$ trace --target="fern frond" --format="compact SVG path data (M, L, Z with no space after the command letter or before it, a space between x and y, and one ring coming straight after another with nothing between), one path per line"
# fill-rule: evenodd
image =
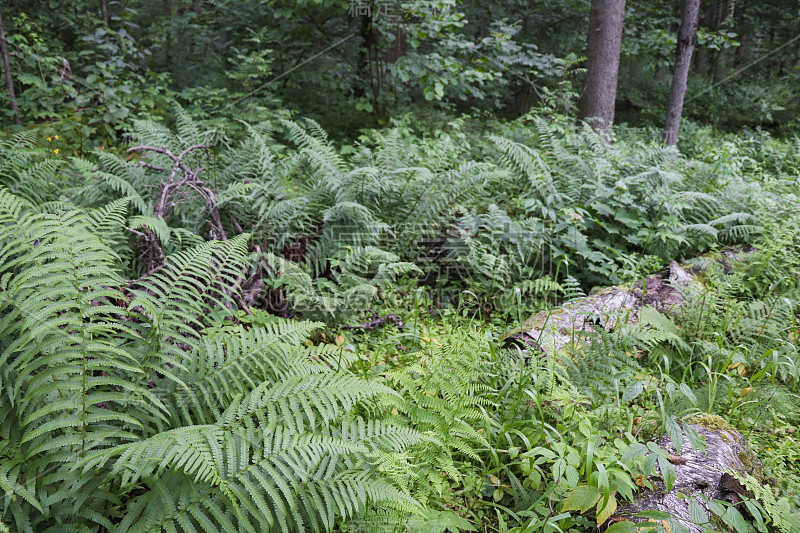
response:
M124 160L111 154L104 154L100 156L102 162L100 167L95 163L78 158L70 158L71 166L86 182L82 190L77 195L91 201L96 201L94 188L107 188L129 199L131 204L142 214L150 213L153 209L133 184L129 180L132 170L124 164ZM110 171L104 171L100 168L110 166L114 169Z
M351 470L335 458L364 456L369 450L362 444L329 436L298 436L279 427L258 436L256 429L224 432L214 446L218 451L208 448L220 477L210 476L213 482L197 483L184 472L173 472L149 483L147 492L130 503L127 515L119 527L119 531L193 531L200 528L204 531L223 531L233 527L233 511L240 523L247 523L261 531L277 531L298 530L331 531L337 516L347 518L382 500L407 501L409 508L413 508L413 501L383 480L373 478L367 470ZM197 453L181 447L182 452L172 463L184 464Z
M303 155L307 158L315 172L319 172L330 177L335 177L344 173L346 166L344 162L328 139L321 127L315 121L307 120L307 127L304 128L296 122L288 121L282 121L283 125L287 128L290 140L300 148ZM329 185L335 187L335 181Z
M492 136L489 137L501 152L504 161L528 180L541 196L547 196L550 192L552 184L552 176L550 168L538 152L524 145L509 140L502 137Z
M230 299L230 292L238 289L236 282L247 259L247 241L250 235L242 234L224 242L212 241L169 256L165 265L158 271L140 280L130 292L134 297L128 308L139 312L143 320L139 328L148 348L144 363L152 364L151 357L172 363L181 360L183 351L178 345L187 345L196 349L200 331L206 326L206 314L212 309L223 307ZM166 372L165 368L156 368L160 372Z

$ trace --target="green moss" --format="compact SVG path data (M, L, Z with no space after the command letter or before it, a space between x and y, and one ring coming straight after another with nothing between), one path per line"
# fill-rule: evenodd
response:
M738 456L745 470L749 472L753 470L754 467L752 454L745 450L739 452Z
M764 467L753 450L749 443L745 442L744 445L744 449L737 455L742 463L745 472L756 478L760 482L765 483Z
M735 428L728 423L724 418L714 415L706 414L702 414L691 418L689 422L703 427L709 430L716 431L735 431ZM730 442L729 437L723 433L720 433L721 438L727 442Z

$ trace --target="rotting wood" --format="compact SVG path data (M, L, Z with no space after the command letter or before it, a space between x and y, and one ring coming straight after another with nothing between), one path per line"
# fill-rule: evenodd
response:
M384 316L380 316L372 309L367 310L372 314L373 319L356 326L347 325L343 325L341 329L348 330L369 330L384 326L385 324L390 323L396 325L399 330L403 331L404 324L398 316L394 314L388 314Z
M597 331L597 327L612 331L624 324L632 324L638 321L640 308L647 305L665 314L673 314L685 303L687 294L701 289L701 283L696 275L710 262L718 264L727 270L728 263L744 253L740 247L723 251L715 259L708 255L700 257L697 265L680 265L672 260L668 269L632 283L606 288L588 296L567 303L558 308L539 312L527 320L521 327L506 334L503 340L504 346L517 346L525 350L547 355L581 343L586 333Z
M707 500L722 500L736 505L749 495L731 472L760 475L762 465L751 449L748 442L739 432L723 423L717 428L713 422L717 417L701 417L691 424L705 442L705 450L694 450L684 432L681 446L680 461L673 461L676 478L671 490L667 492L661 480L656 482L656 490L642 492L636 501L620 505L614 518L626 517L642 511L658 511L670 513L674 520L686 527L690 533L699 533L718 529L712 525L712 514L708 509ZM696 502L708 520L705 524L694 522L700 517L691 515L689 507L692 501ZM677 455L676 447L668 437L664 436L656 443L669 453ZM713 424L706 424L710 419Z
M543 356L583 343L587 333L603 328L610 331L627 323L637 323L641 308L648 306L668 315L677 314L693 293L702 291L702 272L712 265L718 265L724 273L730 272L733 263L747 253L743 248L736 248L698 257L689 264L681 265L673 261L666 270L632 283L608 288L566 304L557 309L537 313L525 322L523 327L505 336L504 345L514 345ZM699 533L714 529L706 501L710 499L723 500L735 505L748 496L732 472L761 476L761 464L744 437L720 418L707 415L688 420L705 442L704 450L694 450L684 433L680 454L666 434L656 443L669 454L677 476L670 492L661 481L657 481L655 490L643 490L635 502L623 503L600 531L605 530L609 524L619 520L640 520L631 516L642 511L659 511L669 513L691 533ZM689 511L689 501L695 501L709 520L706 524L695 524Z

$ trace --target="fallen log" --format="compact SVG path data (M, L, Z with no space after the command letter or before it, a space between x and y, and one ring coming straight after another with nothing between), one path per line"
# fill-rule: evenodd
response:
M621 326L638 322L642 308L651 307L664 314L676 315L694 293L702 291L702 281L698 275L711 264L717 264L727 273L732 263L745 252L741 249L731 249L714 256L703 256L693 265L680 265L673 260L666 270L629 284L606 288L552 310L542 311L529 318L518 330L509 332L504 338L504 346L515 345L528 352L544 357L565 349L574 348L585 340L588 333L602 329L612 331ZM760 475L761 464L742 435L721 418L704 415L689 421L705 442L704 450L694 450L684 433L680 454L669 437L665 435L656 443L670 454L670 462L674 465L676 477L671 490L667 491L663 481L655 480L655 490L643 490L635 502L621 506L605 525L622 520L638 520L632 515L644 511L658 511L669 514L690 533L699 533L716 529L707 504L708 500L723 500L736 505L749 496L732 473Z
M613 331L619 326L638 322L640 309L649 305L665 315L673 314L685 304L687 295L700 289L702 284L696 275L704 269L703 264L697 266L681 265L672 260L668 269L632 283L606 288L582 298L567 303L557 309L541 311L528 319L521 327L506 334L503 339L504 346L518 346L524 350L536 352L541 355L554 353L568 347L574 347L581 341L583 334L602 329ZM710 262L717 263L727 270L731 261L742 255L743 249L730 249L720 253L718 257L703 256L706 265Z
M392 314L388 314L384 316L380 316L372 309L367 310L372 314L372 320L354 326L346 325L341 326L343 330L369 330L384 326L385 324L390 323L396 325L398 329L402 331L404 324L398 315Z
M701 450L693 449L685 432L679 455L673 442L665 435L656 443L676 459L670 461L675 467L675 482L669 492L660 480L655 481L655 490L642 492L638 500L619 507L615 516L611 518L612 522L643 511L657 511L668 513L691 533L699 533L717 529L707 503L710 500L722 500L737 505L750 496L732 473L745 474L760 476L762 465L743 436L719 417L704 415L694 419L691 424L705 441L705 448Z

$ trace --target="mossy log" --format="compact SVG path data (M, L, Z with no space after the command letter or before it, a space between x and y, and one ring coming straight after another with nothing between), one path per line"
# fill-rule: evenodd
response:
M761 476L762 465L742 435L720 417L704 415L691 420L692 425L705 440L705 450L694 450L684 434L680 455L670 439L665 436L658 441L659 446L675 456L673 462L676 478L672 488L669 492L660 480L654 480L657 489L643 492L637 501L621 506L612 520L618 520L642 511L659 511L669 513L692 533L719 529L706 504L707 500L722 500L737 505L748 495L733 473Z
M693 264L680 265L672 260L668 269L632 283L606 288L552 310L541 311L528 319L521 327L507 333L504 337L505 346L516 345L526 350L549 354L567 348L573 348L582 341L585 333L601 328L611 332L620 325L638 322L640 308L650 306L665 314L673 314L684 305L689 293L702 290L702 281L698 275L710 264L718 264L727 270L729 263L744 253L742 249L731 249L715 254L707 254L696 259Z

